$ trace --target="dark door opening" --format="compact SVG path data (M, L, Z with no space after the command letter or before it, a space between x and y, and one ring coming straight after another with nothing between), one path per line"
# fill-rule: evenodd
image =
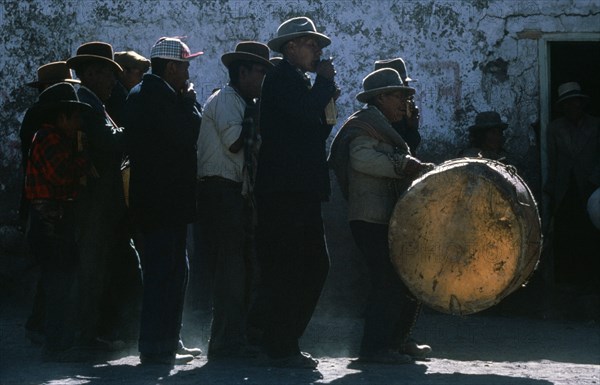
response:
M549 271L550 284L556 289L557 301L556 305L564 312L571 316L580 316L600 319L600 288L599 284L600 268L600 230L594 228L588 218L582 198L586 195L580 181L576 182L572 172L556 184L564 186L567 192L549 215L545 219L552 227L547 240L545 258L551 260L547 267ZM556 104L559 85L568 82L577 82L581 87L582 93L589 96L585 110L590 115L600 118L600 41L551 41L549 45L549 95L549 123L563 115ZM572 171L570 159L580 159L581 164L593 164L598 159L580 155L591 149L592 153L599 154L596 139L586 142L580 138L598 138L582 134L584 130L580 125L577 129L569 128L556 141L569 156L562 166ZM585 128L585 132L597 132L597 124L586 123L585 127L595 127L591 129ZM585 167L577 166L580 171ZM567 124L563 127L573 127Z

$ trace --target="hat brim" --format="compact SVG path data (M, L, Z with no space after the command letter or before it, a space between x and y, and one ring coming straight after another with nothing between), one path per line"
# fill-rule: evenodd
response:
M249 61L254 62L258 64L262 64L270 68L275 66L268 60L258 55L253 54L244 52L230 52L222 55L221 60L224 65L228 68L234 61Z
M81 84L80 80L76 79L54 79L52 80L40 81L36 81L28 83L26 83L26 87L27 86L35 88L40 88L41 86L50 85L58 83L65 82L76 84Z
M76 70L84 63L92 61L99 61L111 64L115 72L119 73L123 72L122 67L115 61L102 56L83 54L85 55L80 55L72 57L66 61L68 67Z
M491 123L493 124L473 125L468 128L469 132L470 132L481 130L486 130L492 128L500 128L504 130L508 127L508 123Z
M557 100L555 103L557 105L564 101L568 99L575 98L589 99L589 96L584 94L578 93L573 93L575 94L565 95Z
M302 31L280 36L279 36L269 41L267 44L270 49L276 52L282 53L281 51L282 47L285 43L289 41L300 37L307 36L315 37L317 40L320 48L323 48L331 44L330 38L323 34L317 32L309 31Z
M78 107L81 111L86 112L94 110L89 104L77 101L65 100L61 101L56 101L41 103L37 102L40 113L46 113L51 110L64 108L69 107Z
M403 91L407 92L410 96L415 94L415 89L410 87L402 86L386 86L388 87L383 87L372 89L368 91L363 91L356 95L356 98L359 102L366 103L374 97L381 94L394 92L397 91Z

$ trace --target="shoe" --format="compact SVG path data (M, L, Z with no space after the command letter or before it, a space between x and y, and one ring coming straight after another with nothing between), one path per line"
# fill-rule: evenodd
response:
M200 355L202 354L202 350L198 348L188 348L186 347L182 344L180 344L176 352L177 354L186 355L191 355L195 357Z
M188 354L184 355L176 354L165 353L161 354L140 354L140 361L141 365L170 365L170 366L186 364L194 359L194 356Z
M312 369L316 369L318 365L319 361L315 359L308 353L304 352L301 352L295 355L279 358L271 358L270 362L270 366L281 368L295 368Z
M391 350L383 350L377 352L366 354L361 354L357 360L357 362L364 363L368 363L391 364L393 365L398 364L405 364L412 363L413 361L412 357L408 355L395 351Z
M415 340L410 340L405 343L401 346L400 353L408 355L415 358L425 358L429 354L430 354L432 350L430 346L425 344L418 344Z

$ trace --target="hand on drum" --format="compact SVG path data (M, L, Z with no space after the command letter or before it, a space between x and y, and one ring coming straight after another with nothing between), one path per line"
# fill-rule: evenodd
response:
M420 175L432 170L436 166L432 163L425 163L407 154L406 159L406 164L403 170L404 174L409 177L414 178L418 177Z

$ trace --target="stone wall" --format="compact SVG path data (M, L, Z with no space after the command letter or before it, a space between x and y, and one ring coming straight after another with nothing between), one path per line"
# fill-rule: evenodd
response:
M323 55L334 57L338 75L337 80L343 91L338 105L343 118L359 107L354 97L361 88L361 79L372 70L374 59L402 56L407 62L410 76L417 79L417 99L422 111L422 158L437 162L453 157L467 141L466 130L478 111L495 109L511 124L507 134L507 147L521 168L533 163L527 158L538 153L530 149L536 138L529 125L538 119L539 102L537 41L521 31L538 30L543 33L597 31L600 23L600 10L596 0L516 1L426 1L349 1L303 0L291 1L267 0L252 1L112 0L56 0L18 1L2 0L0 7L1 124L0 155L0 223L15 219L20 185L18 127L25 110L36 98L35 91L23 85L35 78L37 68L44 63L69 58L81 43L94 40L110 42L116 50L133 49L147 56L154 41L161 36L186 36L191 50L204 50L204 57L193 62L190 71L202 102L212 89L226 82L226 72L220 62L220 55L234 48L237 41L247 39L268 41L282 21L292 16L307 15L315 21L319 30L330 36L333 42Z
M0 0L0 78L2 86L0 94L0 225L14 222L19 201L21 178L18 128L25 111L36 99L36 91L23 85L35 79L37 67L45 63L69 58L81 43L96 40L110 42L116 51L132 49L148 57L151 45L161 36L185 36L192 51L203 50L205 55L191 63L190 74L203 103L211 90L226 83L227 75L219 56L232 49L239 40L268 41L284 19L305 14L314 20L318 28L333 40L323 54L334 58L342 93L338 105L342 119L361 106L354 97L361 89L361 80L372 70L374 60L402 56L408 64L409 76L418 79L416 98L422 112L421 132L423 139L420 155L424 160L438 162L454 157L467 142L467 127L472 123L477 112L493 109L499 112L510 125L506 133L508 150L534 190L539 187L538 150L535 146L536 136L529 125L539 119L538 34L525 33L531 29L542 33L599 31L600 12L597 0L505 1L412 0L346 1L304 0L289 1L269 0L232 1L168 0ZM344 203L337 193L325 212L328 226L337 237L331 240L338 253L355 255L345 227Z

